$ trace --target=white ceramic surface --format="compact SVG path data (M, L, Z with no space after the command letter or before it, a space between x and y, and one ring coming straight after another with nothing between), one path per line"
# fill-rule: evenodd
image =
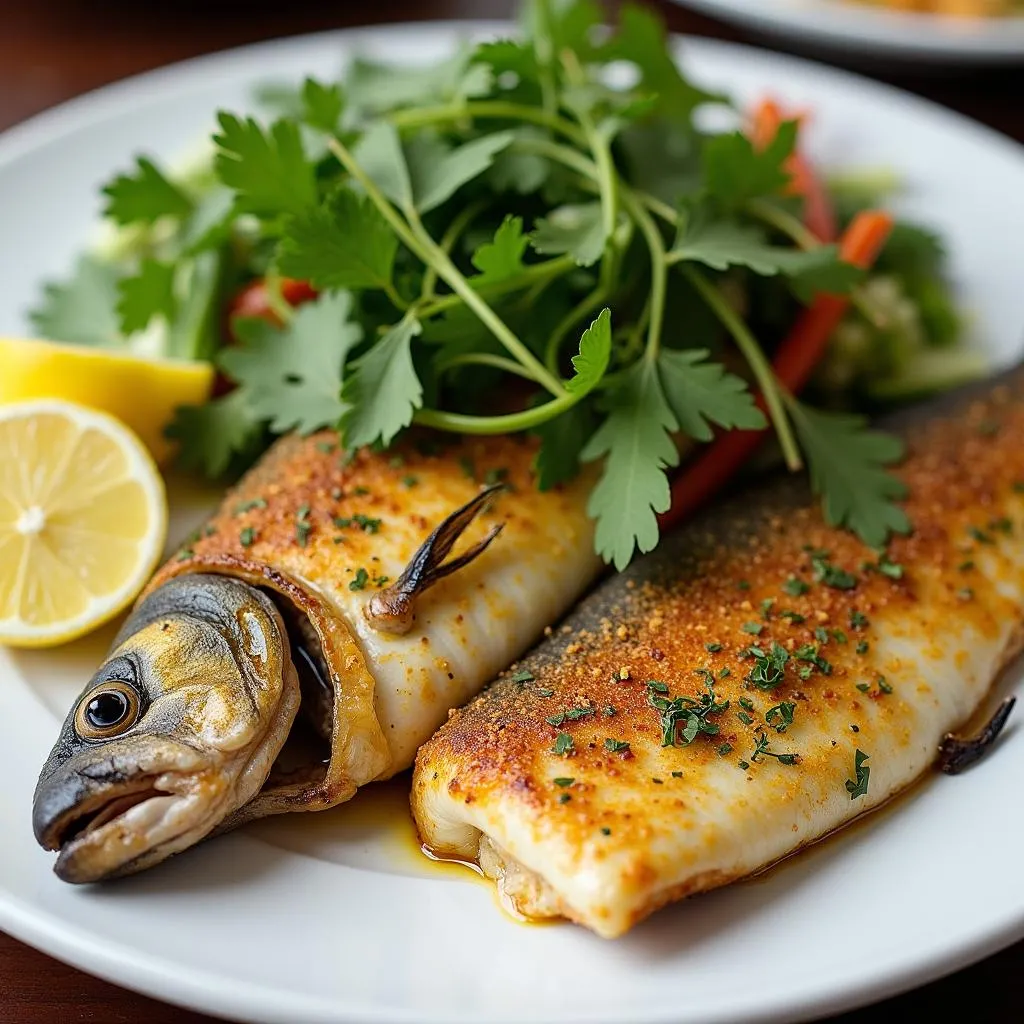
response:
M775 36L787 38L800 44L871 57L893 57L903 60L971 64L1024 62L1024 15L996 18L956 18L934 14L906 12L859 4L849 0L675 0L678 4Z
M434 869L398 841L370 795L325 816L295 817L212 841L151 872L102 888L73 888L56 880L28 822L34 780L69 703L101 657L110 632L53 653L0 653L0 927L66 961L152 995L216 1013L259 1022L611 1022L795 1020L880 998L968 963L1024 935L1024 873L1018 870L1024 825L1018 806L1024 769L1024 729L1012 727L996 755L960 779L931 779L889 809L758 879L663 911L620 941L607 943L571 926L525 927L504 918L486 887ZM50 112L0 138L0 333L27 331L24 314L43 277L64 271L98 215L97 186L139 150L172 159L209 127L215 107L244 108L257 80L333 74L345 54L372 51L400 60L429 59L453 45L454 26L419 26L290 40L203 59L124 83ZM813 148L819 161L847 167L890 165L907 177L905 208L945 234L963 304L973 313L977 339L999 363L1017 359L1024 341L1024 151L989 131L904 94L810 64L737 47L694 41L685 46L685 59L699 79L747 99L769 90L786 102L814 108ZM207 496L179 500L178 535Z

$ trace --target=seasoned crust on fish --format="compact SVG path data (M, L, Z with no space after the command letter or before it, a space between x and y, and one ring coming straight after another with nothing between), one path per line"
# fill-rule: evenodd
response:
M325 431L305 438L294 435L281 439L229 495L209 525L157 574L149 590L182 573L211 572L237 577L275 593L313 625L335 686L333 756L325 779L286 796L294 809L325 808L350 797L358 786L409 767L417 749L453 707L465 701L540 634L588 584L599 568L592 549L592 527L585 514L586 481L545 494L537 491L531 468L537 445L523 438L495 437L440 444L434 436L415 438L385 454L361 450L350 458L339 447L336 433ZM465 532L454 554L481 540L494 525L503 524L502 535L473 562L431 588L419 599L411 631L402 636L377 631L366 619L363 608L374 593L397 578L433 527L477 494L484 483L505 482L509 488Z
M942 735L969 718L1024 635L1024 408L1019 377L908 433L910 455L899 472L911 490L906 506L915 532L893 541L884 560L849 534L827 527L803 488L788 481L750 492L665 540L657 551L601 586L546 642L450 720L418 753L411 800L424 843L441 856L478 860L520 911L533 916L565 916L612 938L668 902L753 873L888 799L930 767ZM705 717L715 734L698 733L689 746L663 746L662 715L651 699L699 698L713 679L714 702L730 701L728 709ZM781 686L759 689L752 643L769 656L775 643L788 653ZM856 751L867 755L867 790L859 796Z

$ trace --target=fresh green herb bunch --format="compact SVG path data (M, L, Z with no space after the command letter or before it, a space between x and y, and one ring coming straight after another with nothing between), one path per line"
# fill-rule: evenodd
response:
M186 461L215 475L259 450L270 433L338 426L345 446L388 445L412 423L471 435L532 431L542 440L535 467L542 490L572 478L586 461L603 463L589 501L599 554L619 567L658 542L657 518L670 504L668 473L680 462L680 441L707 443L717 429L756 429L767 425L747 383L756 382L788 466L798 468L805 456L828 517L876 545L908 523L892 502L903 490L882 468L901 455L897 441L865 430L861 420L810 410L782 391L753 323L745 315L748 294L795 314L817 292L847 293L862 276L831 247L809 240L785 193L798 125L790 121L760 150L741 131L707 135L694 120L695 111L729 102L683 77L655 14L627 4L616 29L604 29L601 10L588 0L535 0L525 8L523 37L482 43L430 67L395 67L356 61L341 84L307 80L298 93L276 90L279 117L270 124L221 112L212 182L171 183L149 160L107 186L107 214L142 237L131 274L118 280L100 263L84 269L117 297L117 315L92 333L124 337L163 320L179 355L213 359L237 387L204 407L182 409L173 428ZM268 304L281 323L235 319L236 345L214 352L226 287L262 276ZM87 285L79 280L51 294L36 321L56 337L75 288L81 301ZM296 309L288 300L288 285L308 281L319 297Z

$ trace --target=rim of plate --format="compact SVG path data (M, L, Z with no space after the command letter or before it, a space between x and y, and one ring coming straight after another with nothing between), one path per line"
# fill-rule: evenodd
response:
M62 960L112 982L176 1004L226 1016L250 1018L258 1006L262 1021L291 1021L300 1013L306 1021L442 1022L475 1021L476 1017L429 1016L396 1007L382 1008L375 1004L343 1006L252 982L225 984L219 975L158 956L68 923L51 911L37 907L0 885L0 926L10 934ZM158 98L208 90L218 78L235 79L241 66L252 67L255 59L285 48L298 51L336 45L340 57L351 43L366 40L378 44L411 31L437 45L468 37L494 35L510 29L510 22L487 20L450 20L361 27L286 37L203 55L117 81L65 102L0 133L0 167L27 156L70 131L93 127ZM754 1010L743 1017L748 1021L792 1021L841 1012L916 987L992 954L1024 936L1024 903L1017 907L1001 909L994 919L950 938L937 936L896 963L875 964L870 974L821 984L809 978L787 1004ZM1024 147L995 130L940 105L897 88L808 60L754 47L686 36L686 45L717 58L748 59L794 67L807 81L826 80L833 85L857 89L877 102L898 102L906 111L944 120L955 132L1019 162L1024 176ZM671 1006L663 1012L645 1015L649 1022L675 1021ZM611 1011L598 1017L588 1014L588 1021L619 1021L622 1012ZM251 841L238 834L220 840L226 844ZM734 1019L728 1011L707 1018L708 1022ZM557 1020L570 1022L579 1018L561 1013Z
M880 8L847 0L672 0L678 5L699 10L726 20L743 23L777 37L800 38L834 48L880 51L910 59L1003 63L1024 60L1024 15L986 18L956 18L928 12L918 13Z

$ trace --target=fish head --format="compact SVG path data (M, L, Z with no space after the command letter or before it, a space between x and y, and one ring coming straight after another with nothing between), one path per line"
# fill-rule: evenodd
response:
M33 823L36 838L44 848L60 851L54 870L66 882L92 882L141 870L199 841L255 795L266 779L292 725L299 703L298 686L281 617L268 597L246 584L222 577L194 575L171 580L147 597L125 623L108 657L69 711L60 735L40 775L34 796Z

